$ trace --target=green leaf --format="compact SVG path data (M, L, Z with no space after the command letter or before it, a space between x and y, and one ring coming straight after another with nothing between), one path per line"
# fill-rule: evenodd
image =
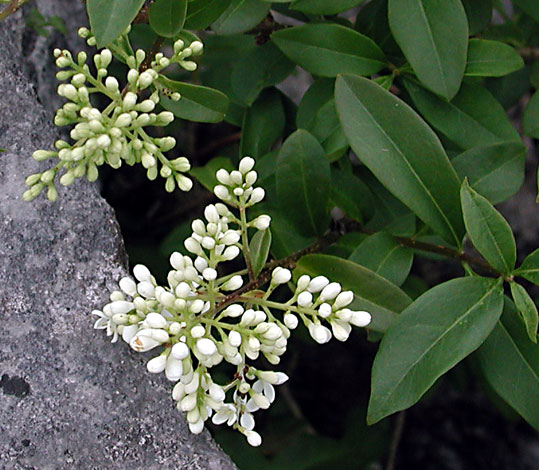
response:
M530 83L529 78L529 67L525 67L504 77L498 77L486 78L485 83L486 88L503 107L506 111L512 107L520 102L523 96L529 92Z
M251 105L263 89L276 84L282 81L291 73L295 66L273 43L268 42L242 57L234 66L231 77L231 85L235 95L241 100L244 105Z
M539 286L539 248L526 257L520 267L516 270L515 270L514 274L522 277Z
M192 121L214 123L222 121L228 109L228 99L226 95L219 91L211 88L170 80L160 75L158 80L165 88L181 94L180 101L174 101L162 95L159 103L166 109L174 113L174 115L180 118Z
M510 282L511 293L516 307L520 313L524 322L528 336L533 343L537 343L538 315L537 307L524 287L515 282Z
M270 228L261 231L257 231L251 239L249 246L249 250L250 254L252 267L255 278L261 272L266 262L270 248L272 238Z
M240 144L240 155L248 155L256 159L269 152L277 139L282 135L285 124L285 115L282 101L279 92L275 89L270 89L263 92L260 96L246 112L244 116L242 127L242 134Z
M473 147L453 158L451 162L461 179L468 178L471 187L494 204L498 204L517 193L524 181L526 148L521 144L509 142L483 146Z
M514 48L502 42L479 39L471 39L469 43L467 61L465 75L469 76L490 77L498 77L506 75L518 70L524 67L524 62L521 56L516 52Z
M193 176L208 190L212 192L215 185L219 184L215 174L221 168L231 171L235 169L235 168L230 159L226 157L215 157L206 164L205 166L192 168L189 173Z
M319 78L310 86L303 96L298 108L296 119L296 124L298 128L307 128L311 126L316 114L321 107L333 98L335 80L330 78Z
M230 0L189 0L184 28L192 30L199 30L207 28L210 25L225 11L230 4Z
M325 157L323 149L315 138L305 130L297 130L286 139L280 150L277 162L276 181L277 198L282 209L294 223L298 231L305 235L322 235L327 229L329 222L328 200L329 202L331 177L329 163Z
M352 148L357 156L392 193L409 207L428 225L445 238L459 245L464 231L458 197L459 185L458 177L436 135L408 105L376 84L365 78L353 76L341 76L337 78L335 96L337 110L342 126Z
M339 282L345 290L350 290L354 292L355 300L350 308L357 310L365 310L371 313L372 320L368 327L370 330L385 332L397 318L399 313L411 304L411 299L398 287L369 269L347 260L328 255L313 254L304 256L297 263L294 275L308 274L312 277L323 274L335 282Z
M505 274L511 273L514 268L516 257L516 247L514 237L511 228L507 222L488 200L472 189L465 179L461 189L461 198L464 221L466 229L471 241L480 254L496 269Z
M534 0L514 0L513 3L521 9L527 14L539 22L539 4Z
M317 15L333 15L348 10L361 3L365 0L333 0L329 1L325 0L294 0L291 6L291 9L303 12L303 13Z
M362 222L367 218L371 217L373 213L375 204L373 195L365 183L351 172L343 170L332 169L331 201L331 205L338 207L349 217Z
M514 305L506 299L505 311L501 319L496 325L492 333L479 350L478 354L481 368L488 382L498 394L522 416L530 425L539 431L539 408L536 403L539 395L539 345L530 342L523 323L516 313Z
M372 0L361 7L356 17L354 28L359 32L373 39L391 59L397 58L398 63L402 62L402 53L399 47L396 43L390 30L388 20L388 7L387 0Z
M409 80L405 80L405 86L414 104L426 120L452 142L463 149L468 149L473 147L492 144L504 141L511 141L520 142L520 137L511 124L504 110L494 97L483 86L464 83L456 97L450 102L445 101Z
M96 38L98 48L105 47L120 35L131 23L141 8L145 0L87 0L87 8L91 29Z
M449 100L453 98L459 90L465 68L468 42L468 25L465 11L460 0L446 0L442 2L438 0L389 0L388 9L389 22L392 33L421 82L433 92Z
M500 316L503 308L503 294L502 283L498 280L476 277L469 277L450 280L431 289L422 295L403 311L394 324L384 335L374 362L372 374L372 386L367 419L368 423L372 424L393 413L407 408L416 403L438 378L479 347L491 332Z
M522 120L523 130L525 134L531 137L535 138L539 138L539 91L536 91L531 98L526 106L524 111Z
M182 29L186 20L187 4L187 0L156 0L150 5L149 16L149 23L152 29L158 34L165 37L172 37L178 34Z
M386 64L385 56L379 47L369 38L349 28L335 24L308 24L284 29L272 33L271 37L277 46L293 61L308 71L316 75L327 77L334 77L341 73L350 73L362 75L369 75L379 72Z
M400 286L407 278L411 268L413 259L413 252L408 248L402 246L389 234L384 232L380 232L370 236L357 247L348 259L370 269L374 272L387 279L396 285Z
M269 4L259 0L233 0L228 7L212 25L213 31L220 35L226 35L240 33L250 30L263 20L266 16L270 8Z
M463 6L465 10L468 21L470 35L474 35L480 32L487 27L490 23L492 15L492 0L462 0Z

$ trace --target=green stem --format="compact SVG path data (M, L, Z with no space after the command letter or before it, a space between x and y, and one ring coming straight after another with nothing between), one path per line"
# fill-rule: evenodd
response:
M247 225L246 214L245 207L241 206L241 200L239 209L240 215L240 225L242 244L242 250L246 264L249 276L250 281L254 281L255 279L254 273L251 260L248 242Z

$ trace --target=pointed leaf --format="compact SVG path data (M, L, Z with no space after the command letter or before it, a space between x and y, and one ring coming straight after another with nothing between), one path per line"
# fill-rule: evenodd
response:
M158 34L165 37L172 37L178 34L182 29L185 22L187 9L187 0L156 0L151 5L149 12L149 22L152 29Z
M290 8L307 14L320 15L333 15L348 10L361 3L365 0L330 0L332 1L324 0L294 0Z
M389 22L393 35L422 83L433 92L449 100L454 97L459 90L465 68L468 42L468 25L465 11L460 0L446 0L442 2L438 0L389 0L388 11Z
M506 75L524 67L524 62L521 56L516 52L514 48L502 42L489 40L477 39L471 39L469 42L465 75L469 76L492 77L498 77Z
M522 277L539 286L539 248L526 257L520 267L516 270L515 270L514 274Z
M503 306L503 293L501 281L477 277L468 277L455 279L436 286L423 294L401 313L397 320L384 336L374 362L372 374L372 387L367 420L372 424L393 413L407 408L416 403L437 379L480 346L493 329L501 314Z
M334 77L341 73L351 73L361 75L371 75L381 70L386 64L385 56L379 47L369 38L347 27L335 24L308 24L284 29L275 32L271 35L272 41L294 62L313 74L325 77Z
M538 311L536 305L529 295L525 288L515 282L510 283L511 292L516 308L520 313L524 322L529 337L532 342L537 343L538 315Z
M492 15L492 0L462 0L463 6L466 12L469 26L469 34L474 35L480 32L490 24Z
M302 257L298 262L294 271L295 275L307 274L311 276L324 275L335 282L339 282L345 290L353 290L356 299L350 308L357 310L365 310L371 313L372 320L368 327L374 331L385 332L398 317L398 313L405 309L411 303L411 299L399 288L384 278L365 267L344 259L328 255L313 254Z
M522 122L523 128L524 133L529 136L535 138L539 138L539 91L536 91L531 98L527 104L523 114Z
M539 431L539 408L537 400L539 393L539 345L530 342L523 323L516 313L513 303L507 300L504 314L489 337L478 351L481 368L487 380L496 392L520 414L529 424Z
M471 241L480 254L497 270L505 274L511 273L514 268L516 257L516 245L511 228L507 222L488 200L472 189L465 180L461 189L461 200L465 226Z
M308 235L321 235L326 231L329 223L328 201L329 201L331 177L329 164L325 156L323 148L311 134L304 130L297 130L286 139L281 148L277 162L276 183L277 196L280 206L294 223L301 234Z
M210 25L224 12L229 5L231 0L189 0L184 29L194 30L198 30L207 28Z
M212 28L217 34L222 35L241 33L249 30L253 28L265 18L270 8L270 4L264 2L259 0L232 0L232 2L213 24Z
M251 258L252 267L255 277L261 272L266 262L270 248L272 238L270 229L259 231L257 231L249 243L249 250Z
M514 0L513 3L533 18L539 23L539 5L536 0Z
M337 110L342 126L352 148L358 157L391 192L415 212L424 222L449 241L459 244L464 231L458 196L459 180L437 136L408 105L370 80L355 76L341 76L337 78L335 96Z

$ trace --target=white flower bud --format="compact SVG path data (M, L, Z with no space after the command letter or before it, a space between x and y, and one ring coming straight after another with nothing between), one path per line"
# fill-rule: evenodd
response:
M213 204L207 205L204 211L204 215L208 222L214 223L218 223L220 218L219 214L216 208Z
M166 307L171 308L174 306L175 296L171 293L167 291L160 293L158 300L162 305Z
M203 48L203 43L199 41L194 41L190 43L189 47L194 55L198 55L202 52Z
M139 74L138 70L137 70L133 68L131 69L130 69L127 75L128 82L131 84L133 84L138 80Z
M184 191L188 191L192 188L193 184L192 180L184 175L178 174L176 176L176 183L177 183L180 190ZM176 170L179 171L183 171L181 170Z
M153 298L155 295L155 288L151 282L147 281L141 281L137 286L137 290L139 294L143 297L148 298Z
M112 60L112 54L110 50L105 48L100 52L101 60L101 67L104 68L108 67Z
M222 255L223 258L228 261L235 259L240 253L240 249L236 246L235 245L231 246L228 246L224 251Z
M110 305L111 312L114 314L126 314L135 308L132 302L123 301L121 300L117 300L119 301L112 302Z
M349 336L351 331L351 327L349 323L343 321L335 320L331 322L333 334L337 340L342 341L346 341Z
M172 267L176 270L181 271L183 270L185 266L183 256L178 252L173 252L170 257L170 263Z
M238 243L240 239L240 235L238 231L232 230L227 230L220 239L219 242L225 245L232 245Z
M118 92L119 90L119 84L116 78L110 76L108 77L107 77L105 81L105 85L108 91L114 93Z
M254 447L257 447L261 445L262 440L261 436L257 432L252 430L249 430L245 432L246 437L249 444Z
M318 312L319 316L323 318L326 318L331 314L332 310L331 305L328 303L322 303L319 307Z
M239 347L240 346L242 341L242 337L240 333L234 330L233 330L229 332L228 337L230 344L235 347Z
M169 327L169 331L170 335L178 335L182 329L182 327L180 323L176 322L172 322Z
M239 275L235 275L225 282L221 287L222 290L230 291L234 291L240 288L243 284L243 278Z
M74 75L72 78L72 84L76 86L80 86L84 84L86 80L86 78L84 74L79 73L79 74Z
M195 299L191 304L189 310L193 313L200 313L204 308L204 301L200 299Z
M302 307L309 307L312 305L312 301L313 297L311 293L307 291L306 291L299 293L297 300L297 304Z
M146 336L141 336L140 333L134 336L129 343L131 348L138 352L145 352L150 350L160 345L161 343L153 338Z
M291 277L291 273L288 269L280 267L278 267L273 270L272 275L272 283L277 285L282 284L284 284L290 281Z
M157 115L157 119L155 125L167 125L173 121L174 120L174 116L172 112L167 111L163 111Z
M225 399L225 393L222 387L214 383L212 383L209 387L209 393L211 397L212 398L216 401L219 402L223 402Z
M173 49L174 47L174 53L177 54L183 49L185 44L183 43L185 42L180 39L178 39L178 40L174 42Z
M270 224L272 218L268 215L260 215L260 216L256 218L253 222L254 226L259 230L264 230L268 228Z
M263 200L265 196L265 192L263 188L259 187L258 187L253 190L253 191L249 200L249 204L252 205L259 202Z
M70 64L70 60L65 57L61 56L62 57L58 57L56 61L56 66L60 68L68 67Z
M145 113L149 113L153 111L155 107L155 103L151 99L147 99L138 104L135 108L136 110Z
M235 318L233 317L238 317L244 313L244 309L242 305L238 304L233 304L229 306L223 311L223 315L230 317Z
M230 199L231 197L229 191L227 187L222 185L216 185L214 188L214 194L220 199L226 201Z
M331 300L337 297L337 296L341 291L342 288L340 284L335 282L333 282L324 287L320 294L319 299L319 301L322 301Z
M284 323L288 328L292 330L296 328L298 325L298 318L293 314L289 312L286 312L284 316Z
M131 92L127 92L124 98L123 99L123 104L122 106L124 110L131 110L135 105L137 101L137 96L135 93Z
M351 318L349 322L353 325L359 327L364 327L368 325L371 321L371 315L369 312L363 311L352 311L352 313Z
M157 328L161 329L166 327L167 326L167 322L165 318L160 314L156 312L151 312L145 317L145 322L149 327L153 328Z
M181 61L179 64L181 67L188 71L192 72L196 70L197 69L197 65L195 62L191 61Z
M311 280L308 286L308 291L312 293L316 293L319 292L329 284L329 281L326 277L322 276L317 276Z
M200 353L206 356L210 356L217 352L217 348L214 342L211 340L207 338L201 338L197 341L196 345Z
M256 315L255 311L252 309L247 309L243 314L240 323L241 326L249 326L255 321Z
M199 242L192 237L188 237L184 242L184 245L187 250L192 253L198 255L203 253Z
M200 338L204 336L205 334L205 328L201 325L197 325L192 328L191 327L190 333L193 338Z
M129 126L131 124L132 120L132 119L129 113L124 113L119 115L115 122L114 126L119 127L117 128L125 127Z
M195 393L192 393L187 395L182 399L180 403L181 411L186 412L187 412L195 408L197 404L197 398Z
M182 342L178 342L172 346L171 351L170 353L172 357L179 360L183 360L189 356L189 350L188 346L184 343Z
M172 391L172 397L175 401L179 401L183 399L185 396L185 389L184 391L185 385L180 382L178 382L174 387Z
M224 169L219 169L216 173L216 177L218 181L224 185L230 185L231 183L230 176L228 171Z
M344 307L350 304L354 299L354 295L352 291L343 291L337 296L333 305L333 310L339 310Z
M244 190L242 188L238 187L237 187L233 189L233 194L238 197L242 196L244 194Z
M204 427L204 421L201 419L197 420L199 421L193 422L189 422L188 424L190 432L194 434L199 434L203 431Z
M250 187L256 182L257 178L257 172L255 171L249 171L245 176L245 184L249 187Z
M161 355L159 356L154 358L147 362L147 370L151 373L160 373L164 371L166 366L167 359L165 355Z
M328 342L331 338L331 333L329 329L322 325L318 324L311 323L308 327L310 335L316 342L320 344L324 344Z
M168 356L166 363L165 372L166 378L170 381L176 382L182 377L183 371L183 367L182 360L180 360L171 355Z
M185 282L180 282L176 287L175 292L177 297L182 298L180 299L185 299L190 295L191 291L191 289L189 285Z
M133 269L133 273L135 277L138 281L150 281L151 277L151 273L147 267L141 264L137 264Z
M153 79L152 74L147 71L143 71L138 78L138 83L137 83L139 88L144 89L151 85L153 81Z

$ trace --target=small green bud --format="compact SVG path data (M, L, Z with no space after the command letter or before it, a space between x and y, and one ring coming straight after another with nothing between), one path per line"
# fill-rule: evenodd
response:
M66 57L60 56L56 61L56 66L60 68L68 67L70 65L70 61Z
M47 184L51 183L54 179L56 174L56 171L52 169L50 169L41 174L41 181L46 184Z
M74 73L75 72L70 70L66 70L64 71L60 71L56 73L56 78L61 81L69 79Z
M166 178L170 177L172 175L172 171L170 168L170 167L164 165L164 166L161 167L160 173L161 177Z
M181 174L176 174L175 177L179 188L183 191L188 191L192 188L193 184L192 180L185 176Z
M90 46L96 46L97 42L95 37L91 37L87 39L87 44Z
M46 186L42 183L38 183L33 186L29 190L33 197L35 197L39 195L44 188Z
M163 138L158 139L154 139L154 142L160 147L161 151L166 152L172 149L176 144L176 140L172 137L168 136Z
M202 54L203 50L203 46L202 42L198 41L193 41L190 45L189 47L192 51L193 55L198 55Z
M183 49L185 45L184 43L185 42L180 39L176 40L173 47L174 48L174 52L175 54L179 54Z
M68 148L70 145L66 142L60 139L55 142L55 148L59 150L60 150L64 148Z
M153 166L147 170L147 178L151 181L155 180L157 177L158 172L157 167L158 166Z
M174 191L175 187L175 181L173 176L169 176L166 180L165 187L166 191L169 192L169 193ZM166 168L168 167L163 167Z
M169 124L174 120L174 116L172 112L167 111L163 111L157 115L157 118L155 124L157 126L165 126Z
M87 38L89 35L90 37L90 31L89 29L85 27L81 27L80 29L79 27L77 34L82 38Z
M130 69L136 69L138 68L135 57L134 56L130 56L126 58L126 63Z
M182 172L186 172L190 170L191 166L187 158L183 157L178 157L180 158L175 159L169 162L174 170Z
M78 65L81 66L85 63L87 59L87 55L86 52L82 51L78 53L77 58Z
M33 200L36 196L33 195L31 191L32 190L27 190L23 193L22 197L24 201L29 202Z
M25 184L29 186L32 186L41 180L41 175L40 173L36 173L36 174L29 175L25 180Z
M50 185L47 192L47 199L48 197L49 201L54 202L56 201L58 197L58 193L54 185Z
M56 156L58 154L55 152L43 150L37 150L32 154L32 158L36 160L37 161L43 161L49 158Z
M75 178L73 173L72 170L68 170L60 179L60 184L64 185L62 186L67 186L72 184L73 183Z
M82 85L85 83L86 79L85 75L81 73L77 73L79 74L74 75L71 81L72 84L77 87Z
M108 67L112 60L112 54L110 50L106 48L101 51L100 55L101 59L101 67L106 68Z
M180 66L186 70L192 72L196 70L197 69L197 65L195 62L191 61L183 61L179 63Z
M136 59L138 64L142 63L144 60L146 56L145 50L139 49L136 51Z
M170 99L174 101L179 101L181 97L181 94L177 92L175 92L170 95Z
M80 164L74 169L73 173L76 178L79 178L86 174L86 167L84 164Z
M136 110L140 112L147 113L153 111L155 107L155 103L150 99L146 99L137 105L135 107Z
M95 164L91 163L89 163L86 176L88 181L93 182L97 180L98 176L98 170Z

